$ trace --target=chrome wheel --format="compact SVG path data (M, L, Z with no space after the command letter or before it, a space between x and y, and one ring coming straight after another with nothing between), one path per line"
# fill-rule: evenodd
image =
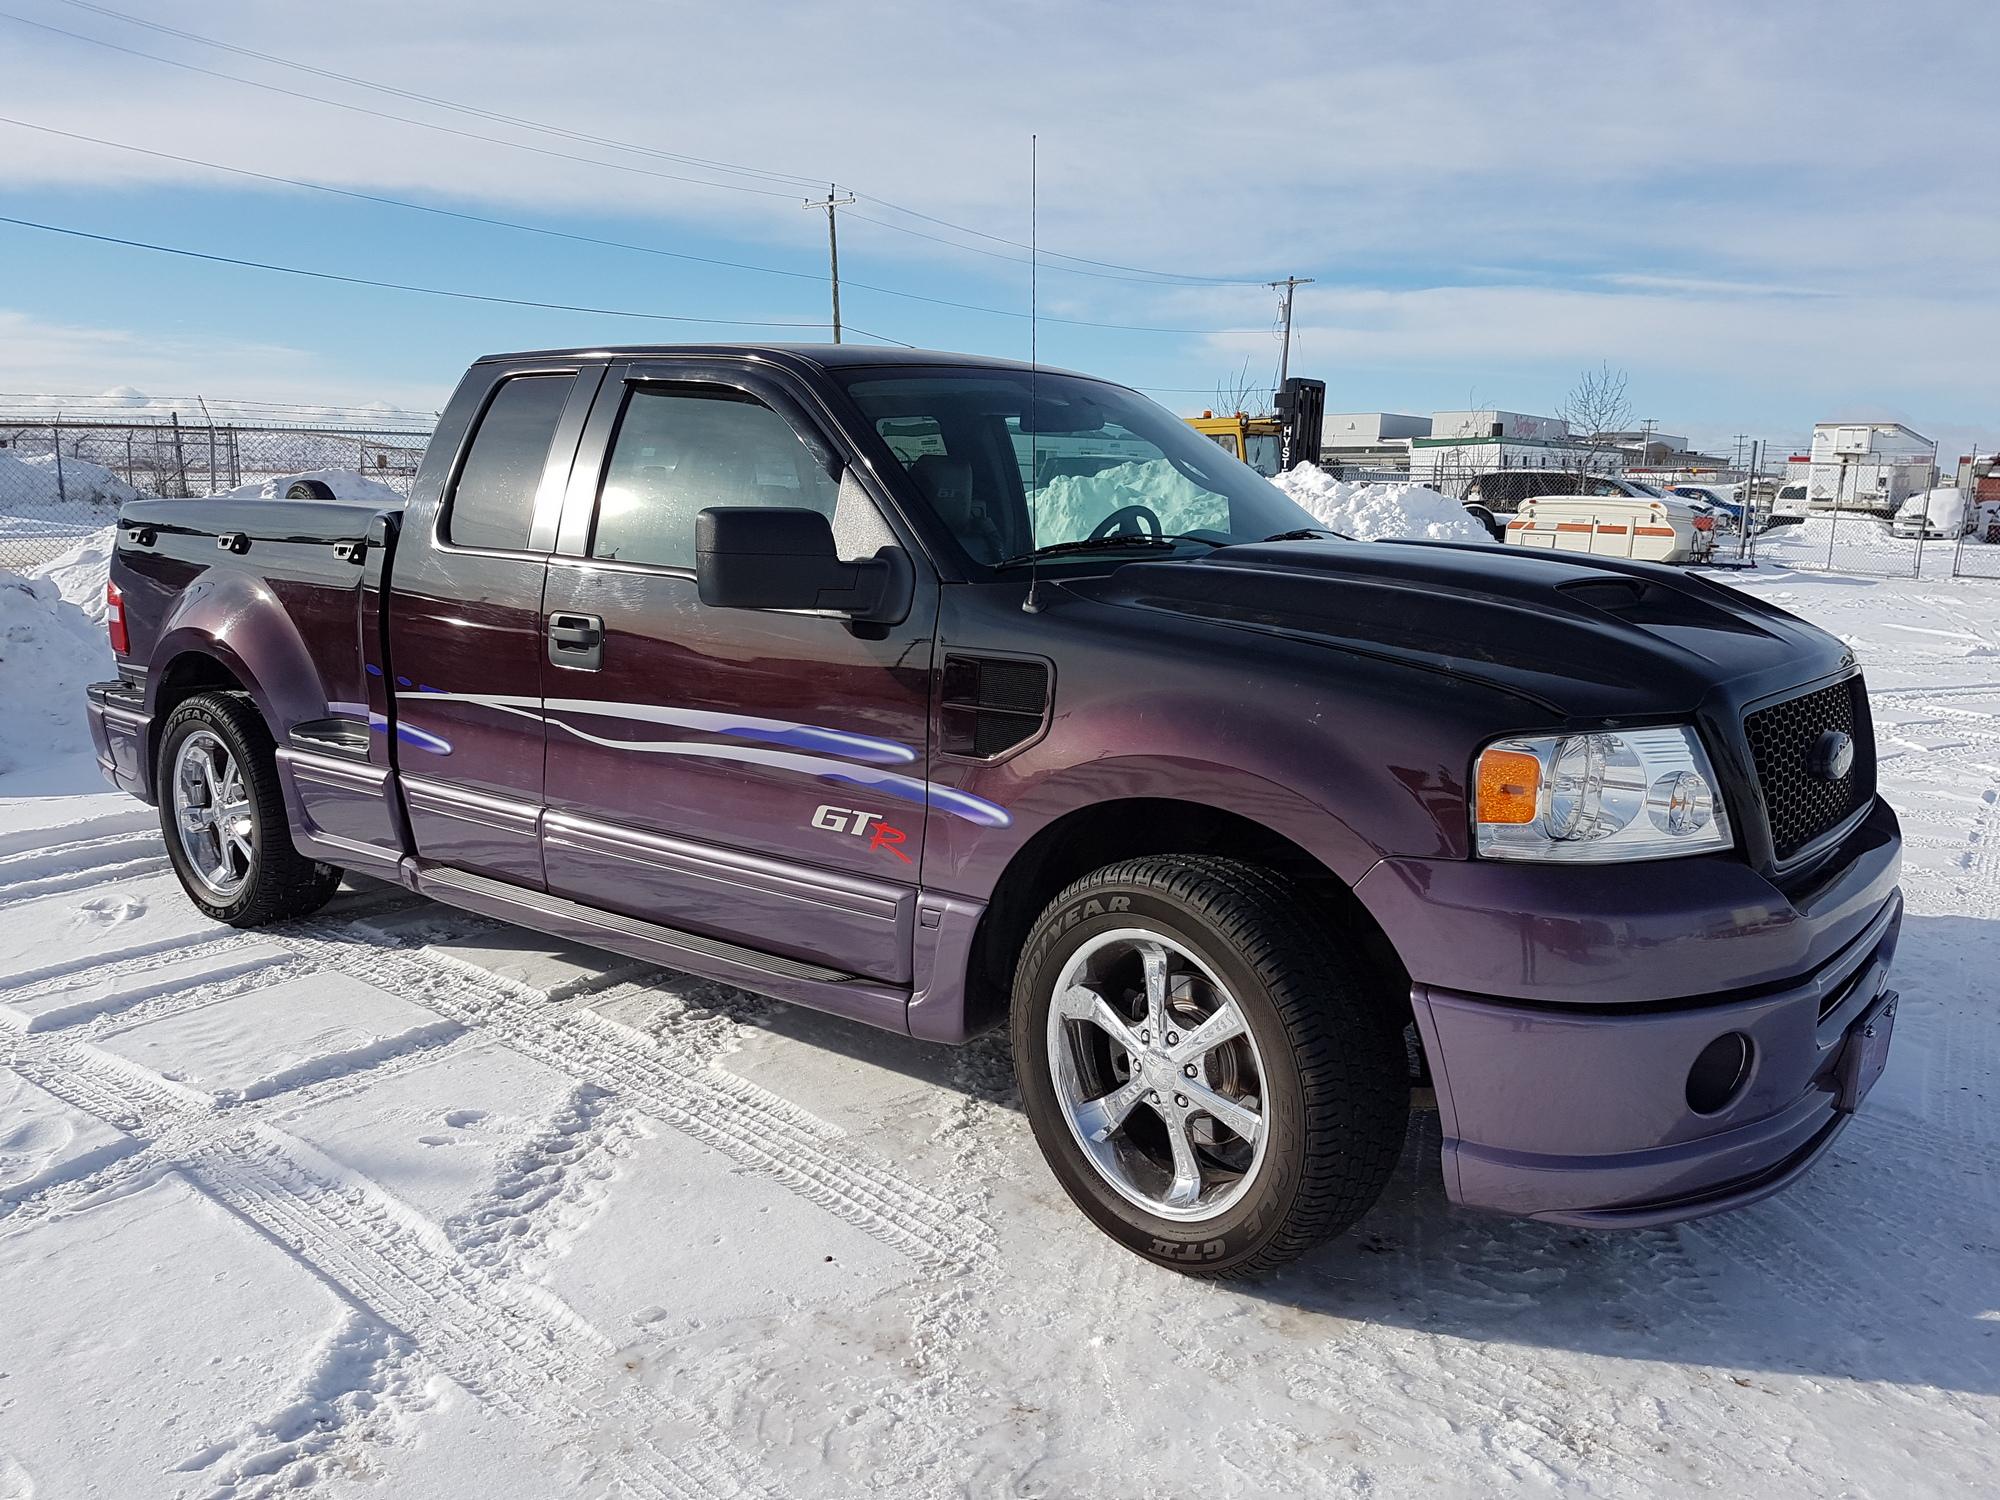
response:
M234 753L220 737L206 729L197 729L183 741L176 755L170 790L174 826L189 869L210 896L223 904L235 899L247 885L254 860L255 820L249 792Z
M1211 1219L1235 1205L1256 1177L1265 1152L1265 1071L1241 1007L1211 970L1178 942L1136 927L1103 933L1073 954L1058 979L1048 1015L1048 1056L1055 1092L1070 1131L1097 1173L1123 1197L1159 1217L1188 1221Z

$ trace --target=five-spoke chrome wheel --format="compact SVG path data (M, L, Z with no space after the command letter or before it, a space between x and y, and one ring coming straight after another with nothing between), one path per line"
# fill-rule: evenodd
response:
M1265 1071L1240 1005L1204 962L1179 943L1157 932L1130 928L1100 933L1075 952L1062 970L1048 1014L1048 1065L1067 1127L1098 1174L1122 1196L1155 1216L1186 1221L1207 1220L1232 1208L1254 1182L1265 1152Z
M170 787L173 821L183 855L192 874L217 902L228 902L239 896L250 878L255 856L255 812L242 771L231 749L216 733L204 728L189 734L176 753Z

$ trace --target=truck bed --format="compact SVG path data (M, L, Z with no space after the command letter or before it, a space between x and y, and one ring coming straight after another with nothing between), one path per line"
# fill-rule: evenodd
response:
M138 500L122 507L112 576L121 589L130 646L119 684L107 686L127 711L153 722L188 692L234 681L247 686L280 749L310 746L378 761L377 724L386 725L394 707L380 680L382 591L402 508L369 502L203 499ZM114 776L149 800L154 794L150 740L114 746Z
M365 501L247 500L207 497L195 499L155 499L130 502L121 509L121 529L149 528L163 535L213 539L225 534L241 534L252 542L261 541L324 545L363 539L375 517L395 508Z

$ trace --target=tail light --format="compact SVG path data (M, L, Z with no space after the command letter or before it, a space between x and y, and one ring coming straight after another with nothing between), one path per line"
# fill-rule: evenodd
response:
M129 655L129 637L124 612L122 592L116 583L107 581L106 588L106 618L110 645L114 653L120 656Z

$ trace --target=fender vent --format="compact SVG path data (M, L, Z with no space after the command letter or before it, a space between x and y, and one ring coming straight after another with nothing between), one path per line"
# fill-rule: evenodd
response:
M1034 738L1041 730L1047 713L1049 670L1046 662L947 655L944 674L942 740L943 753L981 759L992 759Z

